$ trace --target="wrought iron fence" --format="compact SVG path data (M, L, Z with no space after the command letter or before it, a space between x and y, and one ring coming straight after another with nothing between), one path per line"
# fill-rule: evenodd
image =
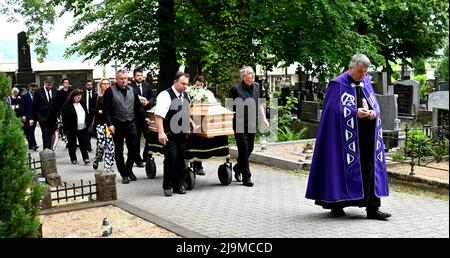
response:
M42 165L40 160L37 160L31 157L31 153L28 153L27 166L28 164L29 169L33 170L36 174L40 174L40 172L38 173L39 172L37 171L42 169Z
M405 128L398 131L399 135L397 137L389 136L384 137L400 141L404 141L403 156L411 158L408 160L398 160L398 162L410 164L411 168L410 175L415 175L414 171L415 165L448 172L448 169L446 169L429 166L432 162L441 162L446 155L448 158L448 140L446 137L448 130L448 126L426 126L419 128L411 128L407 126Z
M66 182L64 182L63 186L56 186L51 192L53 197L53 193L57 193L55 198L52 197L52 201L56 201L59 203L61 199L67 201L72 200L83 199L88 196L88 200L92 200L95 195L95 198L98 193L96 189L97 183L92 183L89 179L88 184L84 184L83 179L80 179L81 184L77 186L74 182L71 185Z

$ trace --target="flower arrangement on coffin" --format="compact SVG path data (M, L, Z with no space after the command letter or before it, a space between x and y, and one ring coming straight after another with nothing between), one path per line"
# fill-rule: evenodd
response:
M192 104L197 103L202 103L207 101L208 97L206 93L206 90L202 87L193 86L189 86L186 91L190 99L190 103Z

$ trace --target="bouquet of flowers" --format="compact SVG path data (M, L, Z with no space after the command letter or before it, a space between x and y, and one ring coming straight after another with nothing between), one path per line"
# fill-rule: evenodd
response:
M202 87L194 86L189 86L186 91L190 99L191 104L195 103L199 103L206 102L208 98L206 94L206 90Z

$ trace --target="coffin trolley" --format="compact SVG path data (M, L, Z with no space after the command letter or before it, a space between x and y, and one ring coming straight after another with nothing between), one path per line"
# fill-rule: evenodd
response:
M188 135L185 161L192 164L192 161L200 161L215 157L223 157L227 160L222 164L218 167L218 176L222 185L227 185L231 183L232 179L232 165L229 160L228 136L234 134L232 123L233 117L233 112L221 106L220 103L194 103L190 108L190 115L196 125L201 125L200 128L193 129L192 126ZM159 143L158 138L154 112L155 112L155 107L147 112L151 122L146 133L146 144L143 158L147 161L145 169L148 178L154 179L156 175L156 167L153 154L164 154L163 145ZM186 175L185 186L189 190L194 189L196 174L191 166L188 166L188 171Z

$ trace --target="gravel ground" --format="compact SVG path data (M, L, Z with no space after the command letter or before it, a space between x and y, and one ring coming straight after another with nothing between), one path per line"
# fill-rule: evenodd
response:
M102 231L102 222L104 217L108 218L113 229L112 234L108 237L113 238L180 238L176 234L129 213L115 206L110 205L106 206L55 214L39 216L42 226L43 238L97 238L101 237Z

